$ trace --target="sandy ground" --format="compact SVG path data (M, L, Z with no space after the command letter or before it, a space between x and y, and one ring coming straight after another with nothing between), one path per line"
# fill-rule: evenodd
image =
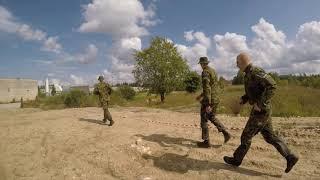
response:
M20 102L18 103L12 103L4 104L0 104L0 109L13 109L20 108L21 103Z
M83 108L59 110L43 111L36 109L0 109L0 179L41 179L139 179L143 180L168 179L262 179L320 179L320 118L273 118L274 126L280 133L291 149L300 156L300 160L289 174L284 173L286 162L274 147L264 142L261 135L257 135L254 139L251 148L240 168L236 168L223 163L223 155L231 155L240 142L240 136L246 121L245 117L231 117L220 115L221 120L230 130L233 136L230 142L223 144L223 137L214 127L210 130L212 149L201 149L196 147L195 142L200 140L199 115L195 113L177 112L156 109L136 108L114 108L110 110L116 123L111 127L101 124L102 110L98 108Z

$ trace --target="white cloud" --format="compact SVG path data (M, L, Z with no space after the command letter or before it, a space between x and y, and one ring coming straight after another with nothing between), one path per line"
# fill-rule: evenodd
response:
M248 49L248 47L246 41L246 37L244 36L233 33L230 33L228 32L224 35L215 35L214 38L215 43L216 47L217 55L223 57L237 54L242 51L247 51Z
M244 51L248 51L249 49L246 42L246 38L247 37L233 33L228 32L224 35L215 35L213 39L214 39L215 44L216 48L216 55L213 62L210 64L212 65L216 68L217 72L225 77L230 78L231 74L234 74L236 71L234 61L236 57L239 53Z
M213 38L213 42L209 43L204 33L191 31L185 32L184 36L187 42L193 43L190 45L177 44L178 51L188 60L189 66L193 69L201 69L194 62L201 56L208 56L211 61L210 65L213 66L217 70L218 74L228 78L232 78L238 70L235 63L236 56L241 52L247 52L251 55L254 64L263 68L269 71L275 71L281 74L300 73L304 73L311 74L320 73L320 22L314 21L305 23L300 26L295 39L288 41L284 32L277 30L274 25L262 18L261 18L257 24L251 27L252 32L254 33L252 40L248 42L246 36L228 32L223 35L215 35ZM209 45L214 43L215 47Z
M42 51L43 50L58 53L62 50L62 45L57 42L58 38L59 37L47 37L46 33L38 29L35 29L30 26L26 24L24 24L15 20L14 16L7 9L0 5L0 31L15 34L19 36L25 40L32 41L37 41L43 43Z
M187 41L193 41L194 40L193 31L186 31L185 33L184 31L184 36Z
M256 36L255 37L251 43L251 50L252 56L256 58L257 60L256 64L260 66L262 66L266 68L273 68L281 63L285 63L283 62L279 62L283 57L287 50L288 46L286 42L286 38L285 34L281 31L275 29L274 25L273 25L261 18L258 24L254 25L251 29L252 29Z
M199 57L204 56L208 56L208 51L211 46L211 42L210 38L206 36L203 32L198 32L188 31L183 33L186 40L187 41L191 42L195 42L192 46L188 46L181 44L176 44L177 49L181 54L187 61L188 65L192 68L190 69L200 72L201 68L198 64Z
M146 11L142 4L139 0L128 0L124 1L114 0L93 0L93 2L85 6L85 10L83 14L85 21L80 27L79 30L82 32L91 32L106 33L118 38L140 36L148 34L148 32L145 26L155 25L157 23L151 19L155 16L155 5L151 5Z
M86 85L87 84L85 80L84 81L84 77L83 79L82 77L71 74L70 73L71 84L76 85Z
M23 39L28 40L37 41L41 41L45 40L46 36L46 33L42 32L44 31L38 30L33 30L29 25L23 24L17 29L17 31L18 35L22 37Z
M96 61L98 53L98 49L95 45L91 44L87 47L87 48L84 54L80 54L75 56L76 61L77 61L83 64L88 64Z
M287 57L292 61L290 62L302 62L315 60L319 60L320 58L320 22L313 21L304 24L300 26L298 32L296 36L296 39L293 44L290 48L290 52Z
M49 37L49 38L45 40L43 45L42 50L52 52L54 52L58 54L61 53L62 49L62 45L57 42L58 41L58 37Z
M3 31L9 33L15 33L19 26L18 24L14 22L14 18L12 14L7 9L0 5L0 31Z
M152 1L146 9L144 7L140 0L128 0L124 1L112 0L94 0L84 7L84 12L83 14L85 21L79 28L79 32L89 32L102 33L111 35L113 42L112 46L108 51L108 59L111 65L109 68L104 70L104 74L106 74L112 78L113 83L122 82L132 82L134 79L132 72L135 63L133 53L137 50L141 50L142 44L141 37L149 34L147 28L161 22L158 20L154 19L156 10L155 1Z

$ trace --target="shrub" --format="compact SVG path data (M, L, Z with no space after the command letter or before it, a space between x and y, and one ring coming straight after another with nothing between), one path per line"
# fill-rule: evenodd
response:
M200 78L200 76L195 72L190 72L187 76L185 82L184 80L185 86L185 90L190 93L194 93L198 90L199 90L201 81Z
M67 94L66 95L64 99L64 103L66 107L82 107L84 105L87 94L82 91L78 90L73 90L71 91Z
M120 86L118 89L119 92L121 97L127 100L132 100L136 94L135 90L131 87L127 85L122 85L124 86Z

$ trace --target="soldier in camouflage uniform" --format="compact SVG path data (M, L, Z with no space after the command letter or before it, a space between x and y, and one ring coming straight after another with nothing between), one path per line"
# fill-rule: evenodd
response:
M111 89L110 85L107 83L102 80L104 80L103 76L99 76L98 81L99 79L99 83L95 85L94 89L94 93L95 95L99 95L99 99L104 112L104 116L103 121L105 124L108 119L110 122L109 126L111 126L115 123L114 122L110 113L108 109L110 99Z
M245 95L241 97L240 104L245 104L247 101L252 107L251 113L248 121L242 133L241 138L241 142L240 146L236 149L232 157L225 156L224 161L229 164L236 166L240 166L242 161L250 147L252 139L256 134L260 132L266 142L274 146L278 151L287 161L287 167L285 171L287 174L298 161L298 157L292 153L290 151L285 143L274 133L272 125L271 114L271 99L274 94L276 88L276 84L270 75L266 73L263 69L256 67L252 66L250 62L250 58L246 53L242 53L237 56L237 67L245 73L244 81L245 91Z
M201 122L202 136L203 142L199 142L196 144L200 147L206 148L210 147L209 133L208 124L208 120L214 124L217 127L218 131L223 133L224 137L224 141L225 143L229 140L231 136L230 135L226 130L226 129L223 125L216 117L216 113L217 107L219 103L218 92L218 81L216 72L211 68L208 65L208 58L206 57L201 57L199 61L199 63L201 66L203 70L202 75L202 79L203 93L198 96L196 100L200 100L201 104L201 108L200 112L201 118Z

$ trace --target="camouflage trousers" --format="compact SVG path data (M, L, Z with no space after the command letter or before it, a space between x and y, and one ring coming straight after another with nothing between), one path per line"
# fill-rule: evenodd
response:
M215 114L216 114L215 110L212 111L214 112L208 113L206 112L206 108L203 104L201 107L200 113L201 119L201 123L202 135L202 139L205 140L209 140L209 136L208 121L209 121L214 124L217 128L219 132L224 132L225 130L225 128L223 124L216 118Z
M104 112L104 116L103 121L106 122L106 120L113 121L112 118L111 114L108 109L109 103L110 102L101 102L102 107Z
M236 161L241 163L243 159L248 151L251 145L252 138L257 134L260 132L266 142L274 146L283 157L287 157L290 153L290 151L287 146L282 139L281 139L274 133L272 125L271 114L271 110L268 110L263 112L259 112L252 110L248 121L242 133L241 138L241 142L240 146L236 149L233 155Z

